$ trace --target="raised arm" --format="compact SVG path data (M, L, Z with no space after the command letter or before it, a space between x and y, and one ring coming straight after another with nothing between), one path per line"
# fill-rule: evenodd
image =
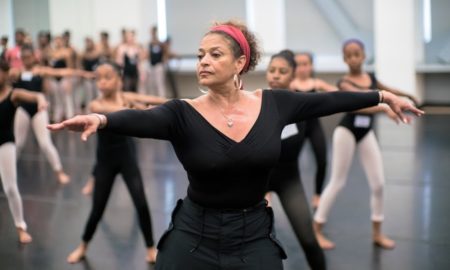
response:
M304 93L298 92L294 93L289 91L273 91L281 117L289 123L299 122L306 119L315 118L341 112L353 111L368 107L374 106L381 102L386 103L398 116L405 123L410 121L410 117L405 115L403 111L410 111L419 116L424 113L408 102L388 92L384 91L379 92L375 91L359 93L342 91L326 93Z
M68 129L73 131L82 132L81 139L85 142L89 136L94 133L100 128L106 131L129 136L158 139L171 140L174 134L176 117L176 114L174 110L176 106L173 101L147 110L124 110L104 115L100 114L80 115L57 124L48 125L48 129L55 131L64 129Z

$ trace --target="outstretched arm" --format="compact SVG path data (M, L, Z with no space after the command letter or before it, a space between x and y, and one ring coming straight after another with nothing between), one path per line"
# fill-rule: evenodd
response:
M328 92L338 91L339 89L335 86L324 81L320 79L317 79L316 82L316 88L321 91Z
M39 67L32 71L40 76L53 77L76 76L78 76L86 78L92 78L94 77L94 73L76 69L66 68L57 68L43 67Z
M127 100L131 101L132 102L138 102L147 104L152 105L159 105L164 103L168 101L166 98L163 98L155 96L141 94L137 93L129 92L124 92L123 94Z
M89 136L94 133L100 128L104 128L106 131L129 136L170 140L175 132L174 124L176 120L174 110L175 103L170 102L160 106L146 110L124 110L104 115L100 114L80 115L57 124L48 125L48 129L55 131L66 129L78 132L82 132L81 139L85 142Z
M408 102L388 92L384 91L376 92L378 91L363 92L361 93L340 91L327 93L302 93L298 92L294 93L289 91L274 91L273 94L275 96L280 114L288 123L293 123L312 118L316 118L340 112L354 111L360 109L374 106L381 102L386 103L397 115L402 121L406 123L410 121L410 117L407 117L403 112L410 111L419 116L424 113Z

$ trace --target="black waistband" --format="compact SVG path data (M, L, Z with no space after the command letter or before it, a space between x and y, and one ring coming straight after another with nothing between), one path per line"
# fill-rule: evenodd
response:
M188 197L185 197L183 201L189 206L200 212L217 213L233 213L240 214L243 212L247 212L247 213L259 210L264 209L267 207L268 203L265 199L255 205L246 208L240 209L224 208L220 209L212 208L205 207L198 204L191 199L187 196Z

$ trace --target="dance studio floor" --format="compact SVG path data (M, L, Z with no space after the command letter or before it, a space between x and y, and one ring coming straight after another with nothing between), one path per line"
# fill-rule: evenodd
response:
M392 251L382 250L371 245L371 230L369 216L369 189L359 161L353 163L347 185L338 198L329 218L325 231L336 243L336 249L326 252L328 270L372 269L403 270L423 269L446 270L450 268L450 115L427 115L410 126L397 126L383 118L379 119L377 131L383 155L386 175L384 232L397 241L397 247ZM77 134L65 132L54 135L55 142L61 154L64 166L73 179L67 187L58 185L49 165L38 148L35 140L31 136L18 162L18 183L24 202L25 217L34 240L31 244L24 246L18 244L15 230L4 193L0 188L0 270L37 269L41 270L84 269L153 269L145 261L144 241L138 226L137 217L123 182L118 177L104 216L91 245L86 260L79 264L71 266L65 263L66 255L79 244L82 231L90 208L91 198L82 195L80 191L91 171L95 149L95 138L83 144ZM177 199L185 196L187 184L186 176L171 147L167 142L143 140L138 143L142 171L145 181L145 190L151 209L155 238L159 238L169 221L169 214ZM275 196L274 205L278 237L283 242L289 257L285 262L285 270L308 269L303 253ZM303 181L309 198L312 192L315 164L311 157L310 147L307 143L300 159ZM337 116L324 120L328 136L336 120Z

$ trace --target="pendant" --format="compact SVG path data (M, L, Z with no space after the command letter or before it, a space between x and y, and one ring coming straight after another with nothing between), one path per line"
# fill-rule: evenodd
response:
M227 121L227 125L230 129L232 127L234 123L232 119L228 119Z

